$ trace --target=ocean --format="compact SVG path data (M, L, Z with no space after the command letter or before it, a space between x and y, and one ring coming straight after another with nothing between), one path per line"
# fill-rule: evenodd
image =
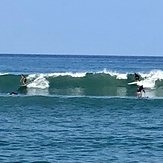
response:
M82 163L89 162L102 163L106 162L119 163L135 163L139 162L148 163L160 163L163 159L163 66L163 57L155 56L125 56L71 55L45 55L33 54L29 55L13 54L0 54L0 162L7 163L11 162L34 163L51 163L55 162L68 163ZM142 98L137 98L136 93L137 89L140 85L144 86L145 91ZM129 85L127 84L134 81L134 73L140 74L140 81L138 85ZM27 79L27 87L22 87L21 78L21 74L25 75ZM16 95L10 94L12 92L18 93Z

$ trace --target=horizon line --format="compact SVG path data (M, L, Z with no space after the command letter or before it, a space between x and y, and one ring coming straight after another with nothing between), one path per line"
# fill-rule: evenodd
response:
M143 57L147 56L151 56L155 57L153 56L160 57L158 56L162 57L162 55L158 55L144 54L104 54L106 53L98 54L86 54L80 53L82 54L78 53L0 53L0 55L66 55L75 56L73 55L79 56L83 56L81 55L86 56L136 56L134 57L139 56L145 56Z

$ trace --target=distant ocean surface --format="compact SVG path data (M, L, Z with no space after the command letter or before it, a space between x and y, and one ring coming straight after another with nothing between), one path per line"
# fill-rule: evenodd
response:
M163 66L163 57L139 56L114 56L70 55L36 55L0 54L0 162L8 163L11 162L52 163L50 162L74 163L97 162L129 163L133 162L160 163L163 159ZM138 85L128 85L128 83L134 81L134 73L138 73L141 80L139 84L144 86L145 90L143 97L149 98L136 98L136 92ZM22 83L20 83L21 73L27 77L27 88L21 87ZM9 92L15 92L19 95L10 95Z

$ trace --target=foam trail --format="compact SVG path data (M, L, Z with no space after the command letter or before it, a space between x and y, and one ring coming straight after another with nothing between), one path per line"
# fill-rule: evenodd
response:
M45 96L49 95L49 90L47 89L31 88L27 89L27 95L31 95L29 96L34 95L40 95Z

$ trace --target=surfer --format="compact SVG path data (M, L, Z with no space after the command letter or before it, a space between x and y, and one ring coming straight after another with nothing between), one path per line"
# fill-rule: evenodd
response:
M136 73L134 73L135 81L140 81L140 76Z
M27 79L26 79L25 75L22 74L21 77L20 82L23 82L23 86L24 86L28 85L26 83Z
M143 85L141 85L141 86L137 88L137 97L140 98L142 97L142 92L146 93L145 92Z

